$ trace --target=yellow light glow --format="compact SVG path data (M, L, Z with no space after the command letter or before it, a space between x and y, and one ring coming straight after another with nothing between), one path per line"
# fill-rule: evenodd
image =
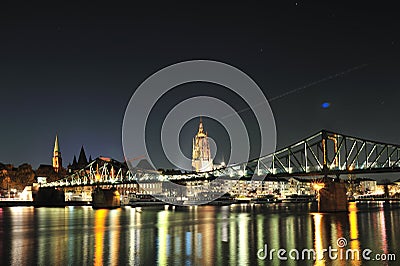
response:
M169 217L168 217L170 213L167 211L162 211L157 214L158 227L158 238L159 244L158 257L160 265L167 265L168 259L168 254L167 250L171 247L168 246L168 235Z
M323 183L313 183L313 185L312 185L314 190L319 191L325 187L325 184Z
M94 265L103 265L103 259L102 261L103 255L104 239L105 225L105 221L108 211L103 209L99 210L97 210L95 214L95 258Z
M354 250L360 250L359 234L357 213L358 211L357 206L355 202L350 202L349 205L349 214L350 234L350 248ZM361 262L357 260L353 260L353 265L361 265Z
M314 248L316 252L317 258L315 265L325 265L323 250L322 230L322 215L320 214L315 214L313 218L314 218L315 232L315 239Z

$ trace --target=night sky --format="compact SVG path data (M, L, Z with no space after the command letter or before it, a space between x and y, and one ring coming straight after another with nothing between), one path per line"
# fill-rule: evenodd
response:
M399 103L400 99L400 38L398 8L375 1L339 4L335 1L267 1L263 4L209 3L199 1L152 3L147 6L122 6L113 2L72 5L61 5L55 1L49 6L32 1L26 5L19 2L14 6L2 4L0 12L0 111L2 118L0 137L0 162L18 165L26 161L36 167L40 164L50 164L55 135L58 134L64 165L68 164L83 144L89 157L108 156L122 161L121 130L123 117L126 106L135 89L151 74L168 65L187 60L198 59L216 60L230 64L242 70L255 80L271 103L277 125L278 147L283 147L325 128L351 135L393 143L400 143ZM191 151L191 140L197 129L198 120L194 120L187 124L182 148L188 155ZM205 129L217 139L220 132L214 122L205 120ZM195 84L187 90L194 94L213 89L207 84Z

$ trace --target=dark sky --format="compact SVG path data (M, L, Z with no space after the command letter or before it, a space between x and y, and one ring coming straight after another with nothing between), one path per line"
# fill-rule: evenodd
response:
M372 5L363 1L340 3L334 1L266 1L262 4L212 3L198 1L151 3L147 6L124 6L113 2L70 5L53 1L53 5L42 5L30 0L29 5L18 2L13 6L2 3L0 10L0 112L2 118L0 137L0 162L18 165L26 161L36 167L41 163L50 164L55 134L58 133L65 166L83 145L91 157L102 155L122 160L121 129L125 108L136 87L155 71L174 63L194 59L209 59L228 63L244 71L256 81L270 99L319 80L333 77L271 102L277 125L278 147L282 147L324 128L352 135L394 143L400 143L399 103L400 93L400 38L398 8L375 1ZM186 138L190 140L197 128L197 121L192 121ZM211 121L204 123L210 133L216 129ZM361 67L344 75L336 75L355 67ZM328 109L321 108L324 101L331 104ZM190 142L182 148L190 154ZM197 84L193 91L202 91Z

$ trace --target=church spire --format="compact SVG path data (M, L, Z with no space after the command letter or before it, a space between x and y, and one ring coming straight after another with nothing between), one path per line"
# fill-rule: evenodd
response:
M54 147L53 154L52 163L54 170L54 171L58 173L62 167L62 162L61 153L59 148L58 135L56 134L55 142Z
M88 163L86 155L84 149L83 145L82 145L78 159L78 164L79 168L81 168L86 167Z
M58 135L56 134L55 142L54 147L54 154L57 152L59 152L59 146L58 139Z
M198 133L203 133L203 129L204 131L203 126L202 117L200 117L199 129Z

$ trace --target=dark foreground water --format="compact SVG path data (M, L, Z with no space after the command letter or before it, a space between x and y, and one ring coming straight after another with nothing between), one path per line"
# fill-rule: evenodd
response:
M368 205L351 203L349 213L331 214L314 214L309 204L239 205L216 207L211 206L164 208L143 208L139 210L128 207L115 210L94 210L90 207L42 208L24 207L0 208L0 265L152 265L156 264L167 265L304 265L400 265L400 205L379 203ZM306 259L302 260L301 253L303 249L312 249L318 252L331 246L342 253L349 249L363 250L371 248L370 261L361 261L330 258L325 254L324 259L315 261ZM271 249L299 250L299 260L291 259L284 261L278 259L277 253L273 253L273 261L270 257L264 258L266 244L269 255ZM375 260L375 255L395 253L399 261L385 262ZM338 249L337 239L347 240L347 245L342 240L343 249ZM291 254L294 259L297 255L293 250ZM260 254L259 249L265 249Z

